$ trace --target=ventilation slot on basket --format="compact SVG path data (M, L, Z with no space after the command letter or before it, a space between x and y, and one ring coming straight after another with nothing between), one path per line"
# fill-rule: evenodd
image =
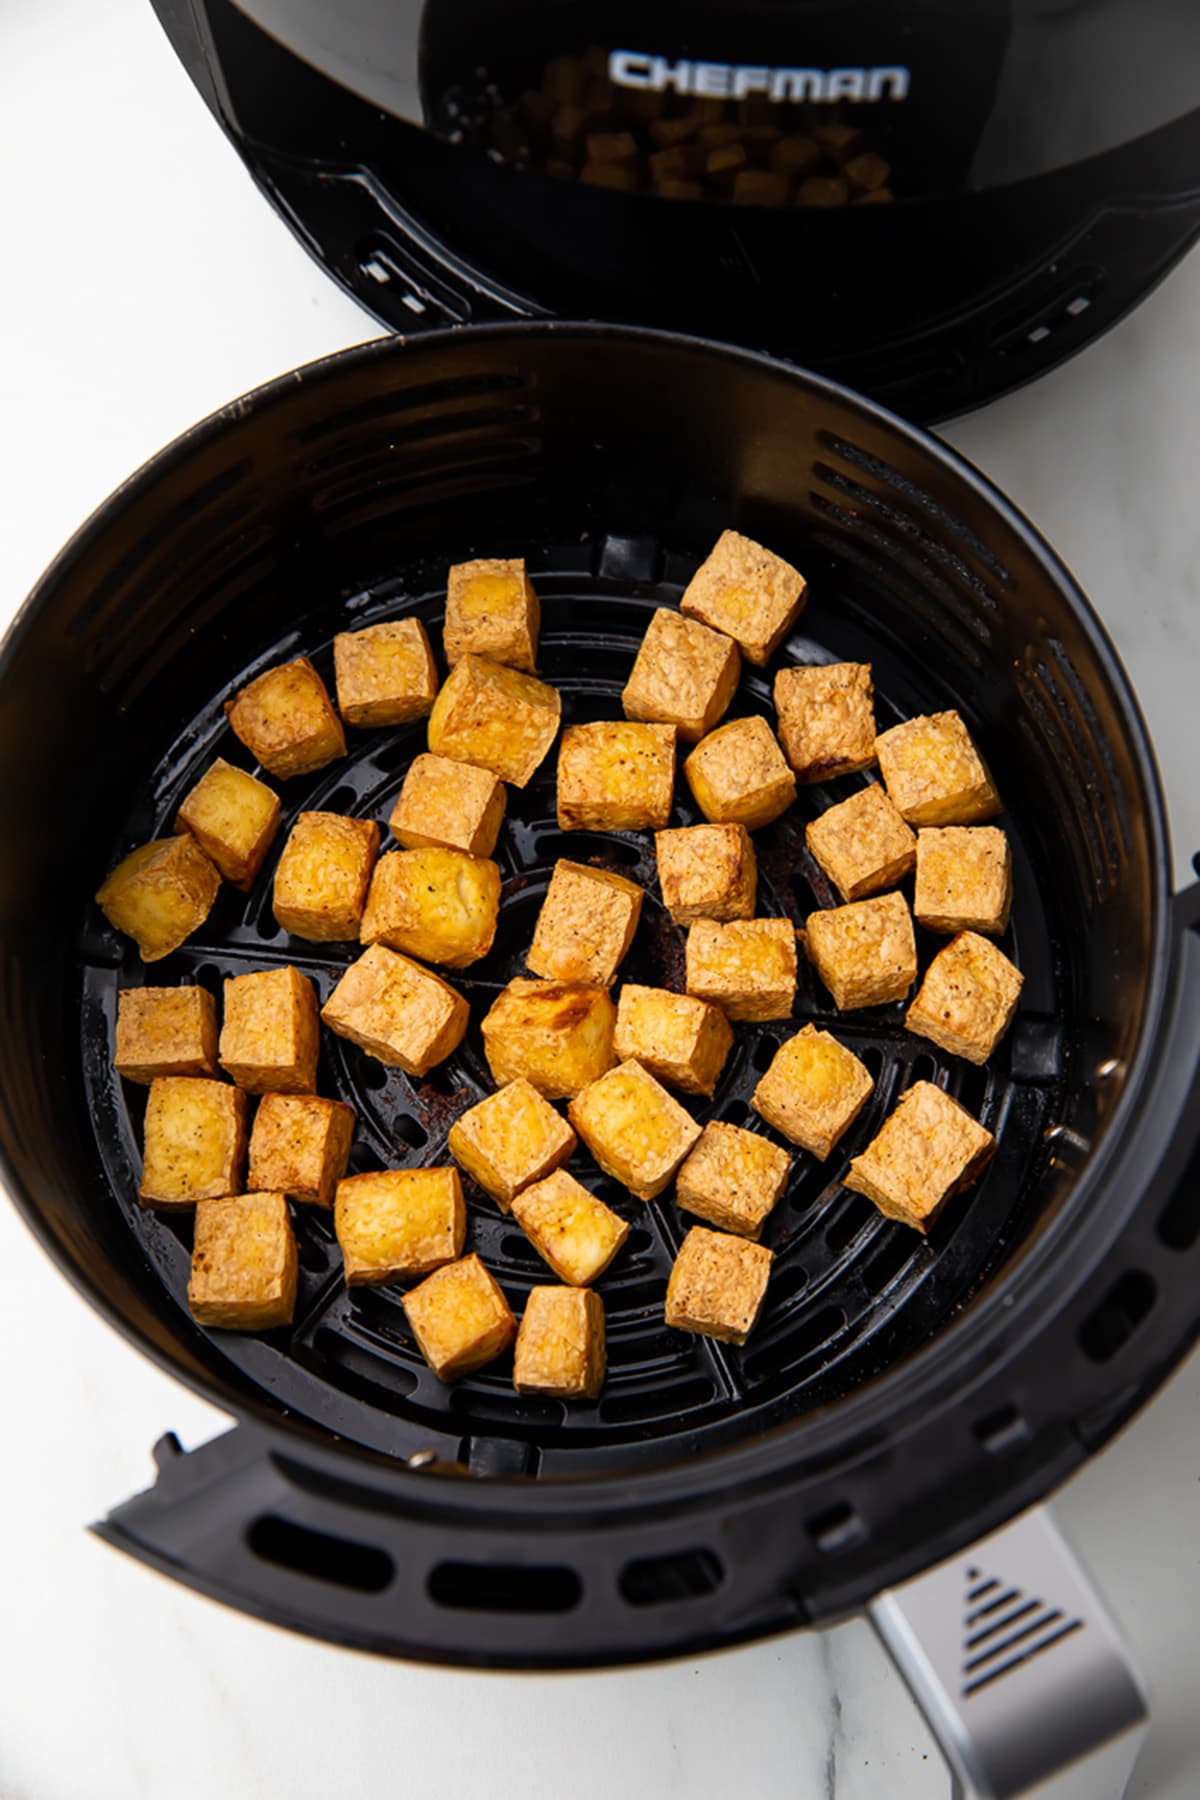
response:
M1008 1405L998 1409L978 1420L972 1426L973 1434L984 1450L993 1455L1001 1455L1027 1442L1030 1436L1029 1427L1023 1417L1015 1406Z
M427 1590L434 1603L447 1609L500 1613L553 1614L570 1612L579 1604L583 1592L581 1580L573 1569L560 1565L480 1564L445 1560L432 1569L427 1580Z
M471 306L465 294L453 291L403 251L395 240L375 239L360 248L359 266L366 283L375 288L387 287L411 316L410 329L428 329L448 324L463 324L471 319ZM368 292L367 303L372 304L372 297Z
M1042 1600L973 1567L966 1570L961 1676L961 1698L967 1699L1083 1628L1083 1621Z
M258 1517L247 1531L247 1546L257 1558L310 1578L364 1593L381 1593L394 1579L395 1567L391 1556L384 1550L301 1525L272 1513Z
M1017 319L1010 316L996 331L993 348L1002 356L1009 357L1043 349L1051 338L1063 336L1088 313L1105 285L1102 271L1094 267L1076 268L1059 279L1051 291L1039 294L1034 305L1028 305ZM1080 343L1089 335L1089 327L1084 326L1078 329ZM1056 344L1054 354L1061 354Z
M856 566L885 591L902 597L912 616L923 621L933 633L941 635L963 660L979 671L986 660L973 626L964 625L961 616L963 606L950 584L930 571L919 555L878 530L872 524L818 492L811 493L813 511L830 522L831 531L813 531L813 543L835 557Z
M1033 657L1015 679L1025 710L1017 724L1052 774L1068 803L1063 815L1078 828L1065 834L1078 867L1085 897L1104 901L1113 889L1119 860L1117 829L1127 839L1124 798L1115 799L1119 788L1108 752L1102 752L1091 722L1077 711L1059 674L1047 661Z
M830 1508L806 1522L806 1529L816 1548L823 1554L837 1554L864 1541L868 1535L865 1523L849 1502L842 1502Z
M632 1606L640 1608L705 1597L715 1592L724 1581L724 1569L716 1554L706 1548L695 1548L686 1551L638 1559L630 1562L620 1571L619 1586L622 1597Z
M1126 1272L1082 1324L1077 1335L1080 1347L1089 1359L1098 1363L1108 1362L1121 1351L1152 1310L1157 1298L1157 1288L1151 1277L1143 1271L1132 1270Z

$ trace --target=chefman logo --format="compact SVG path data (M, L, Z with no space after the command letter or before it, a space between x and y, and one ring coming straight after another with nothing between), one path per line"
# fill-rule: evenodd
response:
M908 96L911 72L906 66L850 67L827 69L741 65L685 60L670 61L667 57L616 49L609 56L609 75L614 84L628 88L700 97L743 99L757 94L772 102L901 101Z

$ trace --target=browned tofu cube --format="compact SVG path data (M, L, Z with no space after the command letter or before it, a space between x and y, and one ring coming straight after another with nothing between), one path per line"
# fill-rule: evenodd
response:
M429 714L438 690L437 671L425 628L419 620L409 617L337 634L333 642L338 706L345 723L358 727L398 726Z
M189 831L226 880L248 892L258 874L277 831L281 812L279 797L263 782L219 757L189 792L176 814L175 831Z
M788 204L790 189L789 177L783 172L753 169L744 169L735 174L732 192L733 204L778 207Z
M282 780L314 771L347 754L343 727L320 676L307 656L269 670L247 685L225 709L232 730L263 767Z
M578 1143L574 1131L528 1080L519 1077L464 1112L451 1126L447 1143L452 1155L506 1213L517 1195L531 1184L542 1181L570 1157Z
M144 1121L143 1171L138 1196L143 1204L158 1207L188 1207L201 1200L236 1194L241 1186L246 1143L246 1096L225 1082L185 1077L162 1077L151 1082Z
M810 784L866 769L876 761L876 738L871 665L845 663L829 665L787 667L776 674L773 692L780 737L786 757L801 782Z
M268 1093L260 1100L250 1137L248 1185L253 1190L280 1192L295 1202L330 1207L335 1187L345 1173L355 1125L354 1110L345 1103L309 1095Z
M540 618L539 604L523 559L480 559L450 567L443 639L446 660L452 667L467 654L475 654L530 673L535 672Z
M321 1017L329 1028L383 1062L417 1078L448 1057L463 1040L470 1012L466 999L439 976L380 944L373 945L345 972L322 1009Z
M525 787L549 751L560 725L561 700L557 690L530 675L469 652L456 664L438 696L430 716L428 732L429 750L438 755L486 769L517 787Z
M623 711L630 720L674 725L682 739L694 742L713 729L727 709L737 688L741 665L738 648L731 638L666 608L654 611L622 695Z
M784 1193L791 1165L787 1152L763 1136L728 1123L712 1121L706 1125L698 1143L679 1171L676 1193L679 1206L724 1231L757 1241L767 1218Z
M931 1082L918 1081L906 1093L869 1146L852 1160L843 1185L867 1196L883 1214L925 1233L948 1199L975 1182L996 1149L996 1139L960 1105Z
M445 846L488 858L495 847L505 810L506 796L504 785L492 772L438 756L421 754L412 761L389 822L391 831L403 847Z
M1011 849L1004 831L992 826L954 827L924 828L917 833L916 873L914 912L919 923L929 930L949 934L966 930L999 936L1007 927L1011 910L1013 878Z
M523 1077L546 1098L569 1098L610 1069L615 1059L612 1044L616 1013L611 998L603 988L560 982L516 978L501 992L483 1020L481 1028L486 1059L498 1085Z
M123 990L119 993L114 1066L125 1079L144 1085L164 1076L214 1077L218 1074L216 1006L212 995L198 985L173 988L144 987Z
M586 1286L605 1272L628 1235L630 1225L583 1186L567 1170L561 1169L524 1190L513 1200L512 1213L536 1249L560 1280L577 1287Z
M805 603L806 580L783 559L735 531L726 530L689 584L680 602L681 611L734 638L750 662L764 665L791 628Z
M958 712L952 710L911 719L881 734L876 741L876 753L889 796L911 826L967 825L994 816L1002 807L989 774Z
M889 1003L906 997L917 975L917 957L911 916L904 896L894 891L881 896L810 914L805 929L806 954L841 1011Z
M94 896L112 927L134 940L144 962L158 961L173 952L206 920L219 890L220 876L215 866L191 835L185 834L153 841L134 850L114 868Z
M723 1012L703 1000L662 989L627 983L620 990L613 1048L619 1061L636 1060L655 1077L694 1094L711 1095L733 1044L733 1032Z
M556 864L536 925L526 962L535 973L546 978L606 987L613 983L619 965L630 948L641 912L643 891L635 882L608 870L561 859Z
M571 1123L604 1172L646 1201L664 1190L700 1136L700 1127L658 1081L636 1062L625 1062L585 1088L567 1107Z
M340 941L357 938L372 872L379 852L380 830L373 820L349 818L331 812L301 812L288 838L277 865L273 889L273 911L278 924L293 935L315 941Z
M204 1200L197 1205L188 1293L189 1310L199 1324L210 1327L264 1332L291 1324L294 1312L298 1274L298 1252L285 1197L277 1192L254 1192L236 1197Z
M375 868L361 922L360 939L365 945L379 942L421 960L455 968L463 968L485 956L495 937L501 888L500 870L494 862L441 846L397 851L382 858Z
M702 917L719 920L748 919L753 915L757 888L757 865L753 845L744 824L700 825L657 833L655 842L659 881L663 902L675 923L682 926Z
M316 993L310 980L290 965L280 969L257 972L226 979L224 986L224 1018L218 1047L221 1065L236 1084L249 1092L314 1093L316 1086L316 1072L319 1047L319 1023Z
M806 846L845 901L855 901L899 884L915 867L916 837L879 784L872 784L825 812L806 826Z
M688 1233L674 1263L668 1283L664 1315L668 1326L742 1346L760 1317L774 1252L742 1237L695 1226Z
M940 1048L980 1066L985 1062L1011 1024L1025 978L1007 956L986 938L970 931L956 935L933 959L905 1018L906 1029L932 1041Z
M790 1140L824 1162L864 1106L875 1085L863 1062L833 1036L808 1024L779 1048L754 1091L752 1104L755 1111Z
M771 918L720 922L699 919L689 927L686 949L686 992L719 1007L732 1021L758 1021L788 1017L792 1010L797 982L796 930L788 920Z
M404 1309L421 1353L442 1382L451 1383L468 1375L504 1353L516 1338L517 1324L502 1289L477 1256L473 1254L436 1271L403 1298Z
M381 1284L406 1276L425 1275L461 1257L466 1231L466 1210L458 1169L450 1166L364 1173L338 1181L334 1204L334 1223L348 1285Z
M606 1373L605 1325L603 1304L598 1294L569 1287L541 1286L530 1290L517 1336L514 1363L514 1389L521 1394L545 1394L566 1400L598 1398Z
M669 819L674 788L676 730L671 725L630 722L600 722L570 727L563 732L557 767L557 820L561 829L630 830L664 827Z
M776 820L795 800L796 782L766 721L757 715L730 721L705 737L684 761L684 772L698 807L711 823L740 823L750 831Z

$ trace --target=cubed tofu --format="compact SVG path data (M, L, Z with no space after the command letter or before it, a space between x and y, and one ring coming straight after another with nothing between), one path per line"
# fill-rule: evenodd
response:
M380 829L373 820L350 818L330 812L301 812L285 844L276 871L273 889L273 911L278 924L292 935L315 941L340 941L357 939L371 877L379 851Z
M536 1249L561 1281L580 1288L599 1278L609 1266L629 1234L629 1224L562 1168L524 1190L513 1201L512 1214Z
M578 1093L614 1065L613 1039L616 1011L610 996L603 988L561 982L516 978L502 991L483 1020L481 1027L486 1060L498 1085L523 1077L547 1099L567 1098Z
M429 715L438 691L437 671L425 628L418 619L410 617L337 634L334 639L335 676L338 706L345 723L358 727L396 726Z
M596 1399L603 1386L606 1370L604 1306L598 1294L571 1287L541 1286L530 1289L516 1340L513 1381L518 1394L541 1394L563 1399Z
M633 830L664 827L669 820L674 790L676 730L672 725L631 722L600 722L569 727L563 733L557 765L557 816L560 829Z
M467 1027L470 1012L466 999L439 976L378 943L369 947L342 977L322 1009L321 1018L329 1028L383 1062L419 1078L448 1057L460 1044Z
M263 767L282 780L317 770L347 753L343 728L320 675L307 657L270 669L247 685L225 709L231 729Z
M1005 832L993 826L953 827L919 829L917 839L914 915L927 930L948 934L969 930L991 935L1001 935L1008 925L1012 901L1013 877L1011 850Z
M774 1252L743 1237L696 1226L689 1230L674 1263L668 1282L664 1314L667 1326L743 1346L760 1317Z
M873 783L806 824L806 843L810 852L846 902L855 901L897 885L915 868L916 838L880 785Z
M360 936L364 944L380 943L419 959L457 969L478 961L491 948L496 929L501 889L500 870L495 862L443 847L428 847L389 853L376 865L362 918Z
M636 1060L655 1077L690 1093L711 1096L733 1043L733 1031L722 1011L700 999L662 989L627 983L620 990L613 1048L619 1061Z
M490 771L441 757L422 753L413 759L389 822L391 831L404 848L439 846L461 850L478 857L489 857L495 846L505 811L506 795L504 784Z
M768 918L718 922L701 918L690 926L686 942L685 983L687 992L720 1008L730 1020L755 1022L791 1016L799 971L795 928L788 919Z
M786 1151L763 1136L728 1123L712 1121L706 1125L697 1144L678 1172L676 1193L678 1205L721 1230L757 1241L765 1222L786 1189L791 1163Z
M969 825L997 814L1002 806L989 774L958 712L950 710L931 715L913 718L881 734L875 742L880 769L890 797L903 817L913 826Z
M560 858L555 867L535 928L527 959L529 968L542 977L605 987L612 986L618 967L631 946L641 912L643 891L636 883L612 871Z
M298 1280L298 1253L286 1199L280 1192L255 1192L235 1197L203 1200L197 1205L188 1293L189 1310L199 1324L209 1327L264 1332L291 1324L293 1318Z
M940 1048L979 1066L986 1061L1011 1024L1025 978L1007 956L988 939L973 932L960 932L933 958L906 1016L906 1029L935 1043Z
M143 1173L139 1187L139 1201L153 1207L188 1207L200 1200L223 1197L240 1192L246 1145L246 1095L225 1082L187 1077L162 1077L151 1082L144 1121Z
M767 722L759 715L729 721L702 739L686 759L683 770L699 809L712 824L740 823L749 830L760 828L779 818L795 799L796 781Z
M787 758L801 783L812 784L872 767L877 755L872 675L870 664L845 663L829 665L787 667L776 673L773 692L780 738Z
M570 1122L603 1171L643 1200L650 1200L665 1189L700 1136L700 1128L691 1116L648 1071L635 1062L625 1062L588 1086L568 1106Z
M791 628L805 603L806 581L791 565L764 547L734 531L726 530L692 579L680 600L681 611L732 637L749 660L758 665L765 664Z
M819 1160L824 1162L863 1108L875 1085L863 1062L833 1036L807 1023L800 1032L780 1046L755 1090L751 1105L768 1123Z
M881 896L810 914L805 927L805 952L841 1012L905 999L917 974L917 957L911 915L904 897L896 891Z
M996 1140L972 1115L931 1082L920 1081L911 1086L876 1136L861 1154L852 1160L843 1184L869 1198L884 1215L925 1233L948 1199L974 1183L996 1150Z
M658 873L663 902L675 923L682 926L702 917L722 921L753 917L757 888L757 864L753 843L745 826L740 824L700 825L656 833L655 843Z
M515 1340L518 1325L500 1285L474 1253L436 1271L405 1296L402 1304L420 1351L439 1379L448 1384L464 1377L500 1356Z
M630 720L674 725L683 740L695 742L712 730L727 710L738 685L741 663L737 645L728 636L662 607L653 613L622 695L623 711Z
M144 963L160 960L178 948L206 920L220 888L220 873L198 843L188 833L147 843L131 852L113 869L94 896L112 927L134 940Z
M247 892L252 887L279 827L281 804L271 787L219 757L186 796L176 815L175 830L190 832L217 868L223 878Z
M217 1054L218 1029L214 997L199 985L172 988L143 987L122 990L118 997L114 1066L123 1078L143 1085L165 1076L215 1077L218 1073Z
M465 1111L451 1126L447 1143L452 1155L506 1213L518 1194L535 1182L541 1182L570 1157L577 1145L576 1133L529 1081L519 1077Z
M428 746L433 754L486 769L521 789L526 786L550 750L560 724L561 700L557 690L529 675L469 652L454 666L435 703L429 719Z
M282 1192L295 1202L330 1207L335 1187L345 1174L356 1119L352 1108L346 1103L310 1095L268 1093L260 1100L250 1135L248 1186L255 1190Z
M452 566L449 571L443 640L447 663L452 667L467 654L475 654L529 673L535 672L540 618L539 603L523 559L486 558Z
M343 1258L346 1285L381 1284L402 1277L423 1276L461 1257L466 1233L466 1209L458 1169L447 1166L364 1173L338 1181L334 1203L334 1227Z
M250 1092L314 1093L320 1039L317 997L311 981L290 965L279 969L255 972L224 980L224 1016L219 1043L219 1059L224 1070L238 1086Z

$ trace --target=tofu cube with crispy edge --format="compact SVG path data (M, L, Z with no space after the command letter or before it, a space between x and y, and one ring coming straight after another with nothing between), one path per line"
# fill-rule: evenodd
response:
M740 823L750 830L765 826L781 816L795 799L796 781L767 722L757 715L730 721L702 739L684 762L684 773L696 802L705 817L712 823Z
M633 830L664 827L669 820L674 790L676 729L672 725L631 722L598 722L566 728L560 745L557 770L557 818L560 829Z
M282 780L317 770L347 753L343 728L320 675L307 657L303 657L265 672L243 688L225 708L232 731L264 768Z
M586 1286L604 1273L628 1236L629 1224L562 1168L524 1190L513 1200L512 1213L536 1249L560 1280L577 1287Z
M253 1190L281 1192L295 1202L330 1207L336 1185L345 1173L355 1125L354 1110L345 1103L309 1095L268 1093L260 1100L250 1135L248 1185Z
M401 1277L425 1275L461 1257L466 1233L466 1210L458 1169L449 1166L364 1173L338 1181L334 1204L334 1223L348 1285L381 1284Z
M876 761L876 738L871 664L848 663L816 666L794 666L779 670L775 678L773 696L778 718L779 735L786 757L800 782L809 784L864 770Z
M663 902L675 923L683 926L701 917L718 920L747 919L753 915L757 889L757 866L753 843L745 826L740 824L695 826L656 833L655 843L659 881Z
M974 1183L994 1153L997 1141L972 1115L931 1082L918 1081L906 1093L867 1148L852 1160L843 1185L867 1196L884 1215L925 1233L948 1199Z
M500 1356L514 1342L518 1325L498 1282L474 1253L435 1272L405 1296L402 1305L421 1352L439 1379L448 1384L464 1377Z
M989 774L957 710L913 718L883 733L875 741L880 770L890 798L904 818L913 826L969 825L999 813L1002 806Z
M757 1241L767 1218L785 1191L791 1163L786 1151L763 1136L728 1123L710 1121L679 1172L676 1189L678 1205L724 1231Z
M301 812L285 844L276 871L273 889L273 911L278 924L293 935L315 941L341 941L357 938L372 872L378 855L380 836L378 825L372 820L350 818L330 812Z
M697 1226L690 1229L674 1262L667 1286L665 1317L667 1326L743 1346L760 1317L774 1253L762 1245L738 1236Z
M131 852L112 870L94 897L112 927L134 940L144 963L160 960L178 948L207 918L221 885L218 870L193 837L185 834L149 842Z
M281 809L279 797L263 782L219 757L186 796L176 815L175 831L189 831L214 863L224 879L246 891L252 887L278 829Z
M608 987L613 983L619 965L630 948L641 913L644 892L635 882L608 870L561 859L556 864L535 928L527 959L529 967L542 977Z
M298 1280L298 1252L286 1199L280 1192L254 1192L236 1197L204 1200L197 1205L188 1293L189 1310L200 1325L230 1329L267 1331L292 1323Z
M791 565L764 547L734 531L726 530L692 579L680 600L680 610L733 638L751 663L765 664L791 628L803 607L806 595L806 581Z
M841 1012L905 999L917 974L917 957L911 915L904 897L895 891L881 896L810 914L805 927L805 952Z
M417 1078L448 1057L459 1046L468 1025L469 1009L466 999L439 976L380 944L370 946L342 977L322 1009L321 1018L330 1029L383 1062Z
M529 1081L519 1077L465 1111L451 1126L447 1143L452 1155L506 1213L518 1194L532 1184L542 1181L570 1157L577 1145L576 1133Z
M1008 926L1012 900L1013 875L1011 850L1005 832L993 826L965 827L923 828L917 832L916 877L913 909L918 922L928 930L949 934L966 930L1000 936Z
M466 967L488 953L495 935L501 891L500 871L496 863L441 846L397 851L382 858L375 869L361 922L360 939L365 944L381 943L422 960L454 968Z
M732 1029L722 1011L702 1000L662 989L626 983L620 990L613 1048L619 1061L637 1060L657 1078L690 1093L711 1096L733 1043Z
M933 959L905 1018L906 1029L935 1043L939 1048L977 1065L983 1065L1011 1024L1025 977L991 940L969 931L955 936Z
M530 675L469 652L454 666L436 701L429 718L428 747L435 754L486 769L521 789L526 786L549 751L560 725L561 701L557 690Z
M481 857L489 857L495 846L505 811L506 795L504 785L492 772L438 756L421 753L410 766L389 822L392 833L404 848L439 846L456 849Z
M693 743L712 730L727 710L738 685L741 663L737 644L728 636L663 607L653 613L622 696L623 711L630 720L675 725L681 738Z
M312 981L290 965L278 970L260 971L224 980L224 1016L219 1043L219 1061L236 1085L250 1092L315 1093L319 1040L318 1004Z
M639 1062L625 1062L588 1086L567 1107L572 1125L603 1171L643 1200L650 1200L665 1189L700 1136L700 1128L689 1114Z
M719 1007L730 1020L754 1022L789 1017L794 1003L798 964L795 928L788 919L769 918L720 922L704 919L695 921L689 928L686 946L685 983L688 993Z
M153 1207L187 1207L203 1200L237 1194L241 1187L246 1144L246 1095L227 1083L200 1078L162 1076L150 1084L144 1123L143 1173L139 1187L139 1201Z
M172 988L141 987L123 990L119 993L114 1066L122 1078L145 1085L157 1078L169 1076L214 1077L218 1075L217 1050L218 1030L214 997L198 985Z
M452 566L449 570L443 639L447 663L453 667L469 652L530 673L536 670L540 610L537 596L527 573L524 559L486 558Z
M608 992L602 988L561 982L516 978L499 994L481 1025L486 1060L498 1085L523 1077L548 1099L570 1098L599 1077L614 1064L613 1037L616 1011Z
M806 846L847 903L895 886L915 868L916 838L880 785L874 783L827 810L806 826Z
M398 726L428 715L438 692L437 670L425 628L418 619L409 617L334 635L334 660L338 708L345 723L358 727Z
M825 1161L860 1112L875 1084L863 1062L833 1036L807 1023L800 1032L780 1046L753 1093L752 1106L770 1125L821 1161Z
M603 1303L598 1293L573 1287L541 1286L530 1289L516 1340L513 1379L515 1390L521 1394L544 1394L563 1399L596 1399L602 1389L606 1371L605 1323Z

